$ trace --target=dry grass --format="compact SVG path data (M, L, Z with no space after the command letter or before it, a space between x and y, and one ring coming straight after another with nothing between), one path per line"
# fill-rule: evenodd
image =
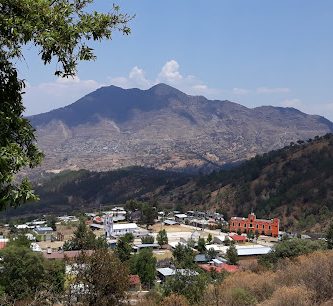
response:
M164 229L168 232L193 232L193 229L181 226L182 225L162 225L161 223L157 223L152 226L151 227L152 231L154 232L158 232L162 229Z
M285 260L276 272L268 271L258 273L246 271L237 273L230 275L220 286L211 286L206 292L205 301L207 306L219 305L228 306L258 305L265 306L280 306L331 305L333 298L333 251L327 251L325 252L318 252L307 255L301 256L295 261Z
M172 252L169 250L157 250L159 251L154 251L153 254L156 259L159 260L171 259L172 257Z

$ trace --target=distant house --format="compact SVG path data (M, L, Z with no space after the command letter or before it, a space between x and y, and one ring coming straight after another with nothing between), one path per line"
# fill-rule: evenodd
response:
M262 219L257 219L254 213L250 213L247 218L237 217L232 217L229 222L229 226L230 232L235 232L240 231L246 233L252 232L253 234L257 231L260 234L267 235L275 237L278 237L279 233L279 219L275 218L270 220Z
M170 268L166 267L168 268L161 268L157 269L157 275L160 280L162 283L164 282L171 277L175 276L177 274L189 276L197 276L199 273L193 270L187 269L174 269Z
M175 214L175 221L179 222L183 222L189 217L185 214Z
M229 238L238 243L245 243L247 241L247 237L242 235L230 235Z
M51 241L52 237L54 233L53 229L50 227L38 227L34 229L34 232L38 235L37 239L40 241Z
M58 260L56 259L62 260L66 258L69 259L74 259L80 255L83 252L87 255L89 256L93 254L93 250L88 250L84 251L80 250L68 251L61 251L53 252L49 247L48 250L45 252L43 252L43 256L45 259L52 260Z
M214 236L213 241L214 243L219 244L223 244L225 240L226 240L230 239L225 237L227 237L227 234L220 234L222 235Z
M132 249L133 249L134 252L139 252L141 249L145 248L156 249L160 247L159 244L155 243L150 243L152 244L137 244L133 245Z

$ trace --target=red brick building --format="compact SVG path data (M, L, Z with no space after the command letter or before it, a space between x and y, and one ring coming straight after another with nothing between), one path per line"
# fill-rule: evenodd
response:
M257 219L254 213L248 214L248 218L236 217L232 217L229 222L230 232L237 232L239 229L243 233L248 233L252 231L254 235L257 230L259 234L274 236L272 237L278 237L279 227L279 219L275 218L270 220L261 219Z

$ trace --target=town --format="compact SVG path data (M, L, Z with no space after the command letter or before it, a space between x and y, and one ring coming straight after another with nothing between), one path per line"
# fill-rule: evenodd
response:
M0 242L0 248L5 249L7 245L23 236L29 243L32 251L42 255L46 261L63 261L65 265L65 273L67 278L76 273L77 260L83 253L93 257L97 247L94 243L88 244L75 245L74 241L80 235L83 240L91 234L94 241L101 241L105 248L116 254L123 261L129 260L131 256L142 254L151 254L143 258L147 265L152 264L153 270L149 276L145 275L147 267L137 270L138 274L129 274L127 299L131 304L135 304L147 294L151 288L165 284L177 275L194 276L200 273L215 273L224 278L226 274L249 270L257 265L258 260L271 253L277 244L293 236L279 230L279 218L274 218L270 220L257 219L255 213L251 212L247 217L232 217L226 221L223 215L217 212L189 211L185 213L178 211L158 211L153 207L146 206L147 211L143 213L141 203L133 201L124 207L114 207L106 211L92 212L87 212L79 216L68 215L35 220L20 224L4 224L1 229L2 235ZM74 298L78 283L72 284L68 280L66 285ZM298 238L311 239L306 235L302 235Z

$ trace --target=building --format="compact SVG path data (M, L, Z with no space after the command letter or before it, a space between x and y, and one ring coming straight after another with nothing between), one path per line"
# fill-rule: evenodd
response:
M179 222L183 222L189 217L185 214L175 214L175 221Z
M262 219L257 219L254 213L248 214L248 218L236 217L232 217L229 222L229 226L230 232L236 232L240 231L243 233L248 233L252 231L254 235L257 231L260 234L267 235L275 237L278 237L279 231L279 219L275 218L270 220Z
M54 234L53 228L51 227L38 227L34 229L34 231L37 235L37 240L40 241L51 241Z
M133 223L122 223L114 224L113 221L113 217L110 215L106 215L104 219L104 226L105 234L107 238L118 236L122 236L126 234L126 233L130 233L134 234L134 233L138 228L137 224Z

